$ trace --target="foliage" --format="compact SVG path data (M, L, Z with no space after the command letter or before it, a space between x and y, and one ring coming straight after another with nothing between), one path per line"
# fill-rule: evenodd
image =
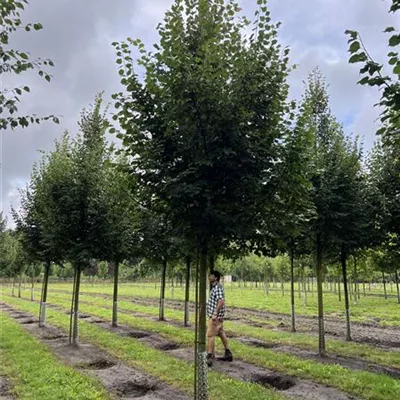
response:
M349 63L360 63L364 66L359 70L362 77L358 83L362 85L376 86L382 89L382 93L380 101L377 105L382 107L381 121L382 127L378 130L378 134L382 134L390 140L398 140L392 136L400 134L400 86L399 82L400 74L400 61L398 53L396 49L400 44L400 32L394 27L391 26L386 28L384 32L390 34L388 41L389 50L387 67L391 70L388 74L383 71L384 65L374 60L366 48L358 31L347 30L346 33L350 38L348 42L350 55ZM389 12L394 14L400 10L400 0L392 0Z
M0 75L7 73L13 74L18 76L30 70L36 70L39 76L50 82L51 76L46 70L54 65L53 61L39 58L32 60L29 53L12 48L12 35L19 30L25 30L27 33L33 30L37 31L43 29L42 24L38 23L34 23L24 24L21 19L21 13L29 2L26 0L2 0L0 3L0 26L2 27L0 33ZM18 115L18 105L21 101L23 94L30 92L29 86L21 85L20 86L11 88L0 88L0 130L19 127L26 127L34 123L39 123L44 120L51 119L58 124L58 118L54 116L39 117L35 114L29 115Z

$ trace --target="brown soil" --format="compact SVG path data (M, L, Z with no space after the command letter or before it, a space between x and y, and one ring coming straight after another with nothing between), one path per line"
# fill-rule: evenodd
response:
M11 383L9 379L7 377L0 375L0 400L13 400L14 398L11 394Z
M109 355L103 350L89 343L80 343L79 346L69 346L67 337L64 332L53 326L47 326L40 329L37 324L23 324L23 326L28 332L46 344L52 352L56 354L57 358L65 363L78 369L87 375L95 377L101 381L105 388L117 398L122 399L128 399L139 398L143 400L169 400L172 398L179 400L187 400L188 396L174 389L165 383L137 369L134 369L123 364L118 360ZM2 307L2 309L8 312L10 316L19 314L15 312L9 312L10 307ZM17 319L18 323L24 320Z

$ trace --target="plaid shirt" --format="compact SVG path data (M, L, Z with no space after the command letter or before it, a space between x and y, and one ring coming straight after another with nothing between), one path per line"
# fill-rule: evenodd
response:
M216 311L217 309L218 301L222 299L223 301L224 299L224 290L221 284L220 283L216 283L212 288L210 291L209 295L209 299L207 305L207 314L210 319ZM225 310L225 303L221 308L218 314L218 318L222 319L224 318Z

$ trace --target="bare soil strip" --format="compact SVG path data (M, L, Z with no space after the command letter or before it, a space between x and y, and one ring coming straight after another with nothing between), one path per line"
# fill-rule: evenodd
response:
M2 375L0 375L0 400L14 400L14 398L11 394L11 384L10 380L6 377Z
M84 373L100 380L108 392L112 393L116 398L126 400L135 398L139 398L143 400L169 400L172 398L179 400L186 400L190 398L187 395L175 390L165 383L139 370L128 367L95 346L88 343L80 343L79 347L69 346L67 335L61 330L52 326L48 326L41 328L38 327L37 320L31 314L19 311L3 303L1 309L17 320L33 336L44 342L57 357L65 363L75 368L80 370Z

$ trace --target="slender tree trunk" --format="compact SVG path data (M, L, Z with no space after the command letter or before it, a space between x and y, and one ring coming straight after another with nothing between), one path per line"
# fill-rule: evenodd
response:
M345 306L346 322L346 339L347 341L351 341L351 334L350 319L349 298L348 288L347 281L347 262L346 264L347 257L346 250L344 244L342 244L341 255L341 260L343 277L344 287Z
M207 280L207 245L204 244L200 251L200 273L199 280L200 278L199 287L199 316L198 339L198 364L197 373L198 391L197 389L198 400L204 400L208 399L207 382L207 373L208 373L206 361L206 302Z
M113 299L113 303L112 322L112 326L117 328L118 324L118 290L119 270L119 262L114 261L114 280Z
M384 298L387 299L387 295L386 284L385 275L383 271L382 272L382 277L384 289Z
M301 299L301 279L299 275L298 277L298 282L297 280L298 286L298 298Z
M81 267L79 264L77 267L76 281L75 292L74 300L73 321L72 341L72 345L77 346L78 346L79 342L79 303L80 287L81 271Z
M291 283L291 330L292 332L296 332L295 313L295 298L294 277L294 256L293 241L292 239L292 244L290 252L290 263Z
M354 284L354 291L353 295L354 301L354 305L358 304L357 303L357 259L354 255L354 278L353 276Z
M165 291L166 279L167 263L167 259L165 258L163 262L162 277L161 287L160 291L160 295L159 314L159 320L164 322L165 318L164 308L165 304Z
M22 273L20 273L19 278L18 294L18 298L21 298L21 294L22 278Z
M45 267L43 281L42 291L42 295L40 304L39 317L39 327L44 327L46 323L46 314L47 300L48 282L50 266L50 262L46 262Z
M398 272L396 269L395 273L395 277L397 293L397 300L400 305L400 298L399 281Z
M284 292L285 294L284 289L284 280L282 277L281 282L281 288L282 296L284 296Z
M322 246L321 239L320 235L317 235L316 261L316 272L317 284L318 306L318 312L319 334L319 354L322 358L326 356L325 336L324 323L324 316L323 293L323 276L322 253Z
M185 327L189 326L189 310L190 290L190 275L191 261L190 256L186 256L186 272L185 293L185 299L184 320L184 325Z
M15 277L13 277L12 282L12 297L15 297Z
M341 296L341 280L339 275L338 280L338 297L340 303L342 299Z
M34 291L34 285L35 281L34 283L35 278L34 273L35 272L34 267L32 267L31 282L31 301L34 301L35 300Z
M194 354L194 399L197 400L198 398L198 362L199 361L198 354L198 349L199 315L199 249L197 249L196 262L195 277L194 281L195 295L195 330L194 334L195 338L194 345L195 343Z
M366 291L365 282L363 279L363 296L365 299L366 295Z

